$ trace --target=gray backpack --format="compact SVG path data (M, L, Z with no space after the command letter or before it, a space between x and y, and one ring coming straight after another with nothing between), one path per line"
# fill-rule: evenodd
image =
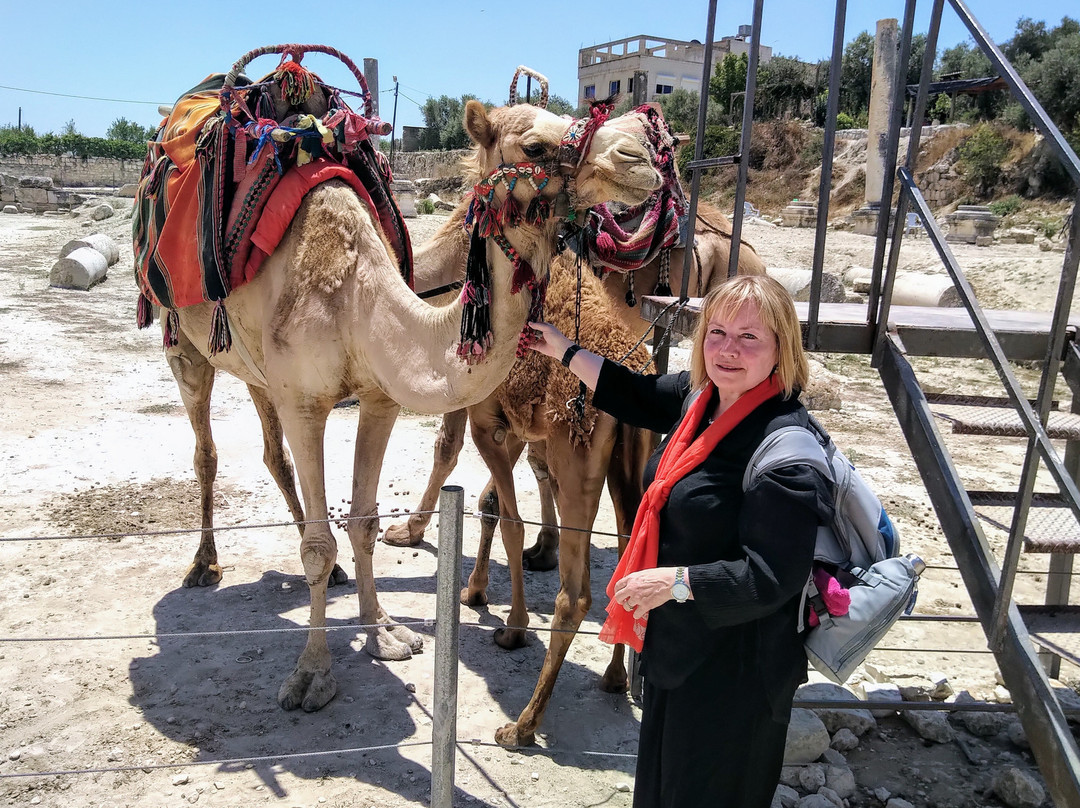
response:
M903 613L909 613L915 604L918 578L925 566L916 555L900 556L896 532L878 497L811 415L812 431L799 426L784 427L767 435L750 460L743 477L743 491L763 472L793 464L807 464L819 470L833 483L835 514L832 524L818 526L814 565L823 567L849 590L851 601L847 615L831 616L810 574L805 590L807 601L819 619L815 627L799 625L805 633L804 646L811 665L838 685L843 683Z

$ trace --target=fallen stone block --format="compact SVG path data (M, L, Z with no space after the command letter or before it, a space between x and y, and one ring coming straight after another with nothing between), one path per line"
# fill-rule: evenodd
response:
M20 178L18 183L20 187L24 188L45 189L49 189L53 187L53 179L49 176L28 176Z
M134 198L138 189L138 183L125 183L116 192L116 196L126 198Z
M93 208L90 213L90 218L95 221L100 221L111 217L115 215L115 211L111 206L106 203L102 203Z
M105 279L108 265L105 255L90 247L80 247L56 262L50 272L50 285L55 287L88 290Z
M3 213L8 214L18 214L19 210L17 206L12 204L8 204L3 206Z
M95 249L105 257L109 267L115 264L119 261L119 248L116 242L109 235L102 233L93 233L70 241L60 250L60 258L65 257L75 250L85 247Z
M829 748L830 736L823 722L811 709L793 708L787 734L784 757L784 765L789 766L796 766L810 763L816 760Z
M788 291L796 302L804 302L809 301L811 292L812 270L796 268L767 268L767 274L780 282ZM837 275L823 271L821 286L821 303L845 302L846 294L843 284Z

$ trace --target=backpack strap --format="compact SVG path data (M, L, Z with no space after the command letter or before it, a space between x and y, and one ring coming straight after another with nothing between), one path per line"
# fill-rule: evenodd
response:
M831 464L825 448L817 435L812 431L800 426L795 425L780 428L766 435L750 459L745 470L742 483L743 490L748 489L755 479L761 475L776 468L797 464L809 465L818 470L829 480L836 484Z

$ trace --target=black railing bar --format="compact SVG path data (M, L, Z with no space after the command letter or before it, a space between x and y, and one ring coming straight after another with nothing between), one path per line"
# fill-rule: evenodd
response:
M824 138L822 150L822 161L817 202L818 206L806 337L808 349L815 352L818 348L819 317L825 246L832 182L832 173L835 143L836 122L839 106L840 83L847 5L846 0L836 0L836 4Z
M969 10L965 2L961 0L949 0L952 6L996 71L1010 86L1014 95L1039 131L1048 142L1065 169L1071 176L1076 187L1080 189L1080 159L1051 120L1041 105L1030 90Z
M891 210L897 164L905 98L905 81L898 79L892 93L881 199L878 216L878 225L868 309L869 320L874 334L871 350L873 358L872 366L876 368L880 365L879 351L883 345L895 277L895 268L883 276L886 241L889 237L890 220L893 225L892 239L894 250L898 251L903 229L899 223L899 218L891 220ZM914 24L916 0L906 0L900 50L897 66L897 78L905 76L910 55ZM898 213L903 204L902 198L898 202Z
M905 701L901 702L889 701L860 700L856 701L802 700L796 698L792 705L809 709L869 710L886 710L898 712L921 711L970 712L1014 713L1018 710L1014 704L979 701L958 703L954 702L921 702ZM1062 712L1066 715L1080 716L1080 707L1062 708Z
M1003 562L998 594L992 619L991 646L996 648L1001 642L1006 629L1008 604L1011 600L1029 510L1039 468L1036 435L1030 434L1022 472L1018 501L1014 510ZM1080 257L1070 241L1063 264L1048 346L1037 398L1039 424L1046 424L1063 355L1071 303L1076 285L1077 262ZM1078 224L1074 221L1072 235L1076 236ZM1080 187L1073 210L1080 201ZM1065 477L1071 477L1061 464Z
M928 86L932 82L944 0L934 0L927 33L919 87L914 102L905 164L914 174L920 149L922 124L928 100ZM905 220L898 217L897 224ZM906 81L906 65L901 67L905 72Z
M691 185L687 216L687 244L684 245L682 279L680 290L680 300L688 299L689 280L692 273L693 252L700 187L701 169L693 166L704 158L704 137L707 113L708 93L715 26L717 0L709 0L706 25L706 35L704 43L704 60L694 147L694 159L691 163ZM666 371L666 356L663 362Z
M691 161L686 167L690 170L702 170L717 167L738 164L743 156L739 154L724 156Z
M910 172L905 166L896 173L926 225L927 233L944 264L971 318L981 342L1029 436L1035 437L1039 453L1073 513L1080 520L1080 490L1065 469L1042 425L1029 404L1026 396L1010 367L996 335L990 327L970 285L945 240Z
M759 46L761 35L763 0L754 0L749 53L747 78L745 90L739 153L748 156L750 152L759 59ZM749 159L743 159L737 163L737 178L728 269L728 277L737 275L744 217L745 195L748 173ZM702 93L707 92L708 84L702 86Z

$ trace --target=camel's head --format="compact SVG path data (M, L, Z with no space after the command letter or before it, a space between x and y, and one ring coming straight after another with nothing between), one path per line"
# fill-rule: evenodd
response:
M661 185L661 178L651 162L649 152L635 137L608 123L596 128L586 150L576 165L566 166L564 140L573 121L531 105L523 104L487 111L478 101L470 101L466 106L465 129L476 145L474 169L479 180L489 176L501 167L524 163L539 165L550 180L542 190L543 197L550 200L565 188L569 192L573 207L582 210L604 202L616 201L631 205L642 202ZM534 190L530 187L522 187L514 195L525 206Z

